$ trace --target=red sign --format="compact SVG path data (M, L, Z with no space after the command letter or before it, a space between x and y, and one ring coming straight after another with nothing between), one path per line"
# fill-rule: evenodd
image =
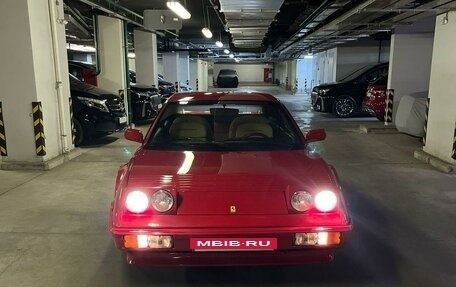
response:
M277 249L277 238L190 238L190 249L197 251L251 251L268 250L272 250Z

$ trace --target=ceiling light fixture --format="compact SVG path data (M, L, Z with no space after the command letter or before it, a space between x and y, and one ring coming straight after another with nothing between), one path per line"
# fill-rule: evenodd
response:
M210 29L206 27L205 26L202 30L203 35L207 38L209 39L212 38L213 35Z
M209 11L207 6L205 7L204 4L204 0L202 0L204 24L204 28L201 30L204 36L209 39L212 38L213 35L210 29L210 22L209 15ZM206 8L206 12L205 9L203 9ZM207 13L207 17L206 15Z
M220 41L216 41L215 43L217 47L222 48L223 47L223 43Z
M167 1L167 7L172 11L178 16L183 19L190 19L191 17L191 15L187 9L178 1Z
M234 58L234 54L230 54L229 56L230 58Z
M229 54L231 52L227 49L225 49L224 52L225 54Z

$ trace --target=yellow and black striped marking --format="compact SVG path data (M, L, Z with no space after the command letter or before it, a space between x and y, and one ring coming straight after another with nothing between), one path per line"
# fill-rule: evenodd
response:
M73 98L69 97L69 102L70 114L71 130L72 138L72 142L74 145L75 135L74 129L73 114L73 106L72 99Z
M430 102L430 98L427 98L426 106L425 119L424 128L423 126L424 132L423 137L422 142L423 140L423 146L427 145L426 144L427 128L428 122L428 118Z
M199 87L199 81L197 77L196 82L196 91L198 91Z
M456 121L455 124L454 133L453 142L452 157L452 158L456 160Z
M32 102L32 107L33 121L35 137L36 151L36 155L38 156L42 156L46 155L46 149L45 140L44 127L43 118L42 107L41 102Z
M388 88L386 97L385 114L385 123L390 123L392 122L393 112L394 94L394 89L389 89Z
M0 102L0 155L3 156L7 156L7 150L6 139L4 123L3 117L3 113L2 102Z

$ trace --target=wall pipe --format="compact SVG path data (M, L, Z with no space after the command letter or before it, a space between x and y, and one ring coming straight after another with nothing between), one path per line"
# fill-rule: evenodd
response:
M67 129L64 118L62 99L63 94L62 89L63 84L61 75L60 56L58 44L57 23L60 19L57 18L56 10L58 5L61 3L60 1L48 0L49 17L51 32L54 70L55 78L56 82L57 102L59 113L59 119L58 117L60 132L60 142L63 155L69 152L69 149L67 143L67 135L66 133ZM65 25L62 20L62 25Z

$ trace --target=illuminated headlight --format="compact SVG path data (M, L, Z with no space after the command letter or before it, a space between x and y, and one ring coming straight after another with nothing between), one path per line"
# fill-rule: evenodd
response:
M106 100L102 100L84 97L77 97L84 105L98 109L101 111L105 112L109 112L109 110L106 104Z
M149 200L147 196L144 192L140 191L132 191L127 195L126 200L126 207L130 212L137 213L141 213L145 211L148 208L149 204Z
M158 248L171 248L173 245L173 241L172 236L150 235L140 234L142 235L124 235L124 241L123 243L125 248L135 249Z
M336 207L337 203L337 197L335 193L331 191L327 190L326 190L319 192L315 197L315 206L319 211L324 212L328 212L332 210Z
M174 202L174 200L172 196L168 191L164 190L159 190L152 195L151 200L151 204L154 209L155 210L159 212L166 212L170 210L173 206Z
M326 89L322 89L318 91L319 96L324 96L332 89L327 88Z
M305 191L297 191L292 195L291 200L291 204L293 208L297 211L303 212L308 210L311 208L312 204L312 195L309 193Z

